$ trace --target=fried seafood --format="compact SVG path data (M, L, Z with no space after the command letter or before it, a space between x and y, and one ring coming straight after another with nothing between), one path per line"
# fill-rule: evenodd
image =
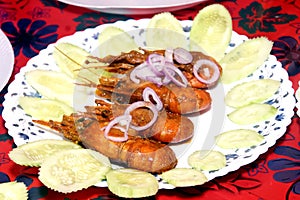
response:
M214 59L199 52L189 52L180 48L171 51L167 50L148 51L142 49L117 56L108 56L104 58L96 58L100 62L110 64L100 67L110 73L109 77L99 77L99 83L96 88L96 95L108 99L109 103L103 100L96 100L96 106L85 106L86 111L74 113L68 116L64 116L62 122L34 120L35 122L49 127L61 133L66 138L74 142L79 143L86 147L97 151L117 162L136 169L154 173L161 173L176 167L177 159L174 152L167 144L184 142L193 136L194 126L190 119L182 114L187 114L209 110L212 101L207 89L216 84L222 70L220 66Z
M106 138L102 130L102 125L96 121L89 123L89 126L79 133L80 138L84 146L88 148L93 149L107 156L113 160L119 162L126 164L129 167L149 172L156 173L160 173L171 169L175 167L177 163L177 159L174 152L168 145L152 140L134 136L129 136L128 140L124 142L115 142ZM118 129L112 129L110 134L118 136L124 134Z
M103 68L108 71L120 74L124 74L143 63L148 61L147 60L150 54L167 55L167 50L147 50L140 48L139 51L133 50L127 53L123 53L118 56L107 56L103 58L96 58L100 62L108 63L110 64ZM186 78L188 82L190 87L205 89L214 86L217 82L216 80L211 84L200 80L196 78L194 73L193 66L198 62L196 61L203 60L210 62L205 64L208 68L206 69L213 70L219 70L218 79L222 72L222 69L218 62L213 58L200 52L194 52L189 52L193 58L190 63L183 64L178 62L174 59L174 55L171 55L171 60L168 60L171 62L181 71ZM197 72L198 76L202 76L207 72L199 70ZM218 69L209 67L212 64L218 67L216 68ZM214 73L211 70L210 73ZM101 79L100 82L101 84Z
M90 116L78 114L73 114L70 116L65 116L62 123L52 121L46 122L37 120L36 122L50 127L62 133L64 137L76 143L80 143L87 148L93 149L108 157L114 161L121 163L133 168L154 173L160 173L176 167L177 161L174 151L169 146L156 140L141 137L136 135L135 130L131 129L127 140L122 142L113 141L106 137L105 136L103 128L107 125L108 121L100 121L90 115ZM116 128L112 128L109 133L110 136L117 137L122 137L124 133L120 130Z
M69 116L64 115L62 122L50 121L49 122L38 120L34 121L38 123L49 127L63 134L64 137L76 143L81 142L78 133L77 134L78 123L82 123L81 127L84 127L89 121L89 119L96 119L100 123L107 123L111 121L118 116L122 115L126 109L130 105L120 104L112 104L105 102L101 100L96 100L97 106L86 106L86 112L82 112L74 113ZM185 141L189 139L193 136L194 126L190 119L184 116L164 110L159 112L158 118L156 120L153 125L146 129L138 131L131 128L129 130L129 135L139 136L143 138L149 138L165 143L177 143ZM134 110L130 113L132 117L132 124L135 126L140 127L144 126L152 120L153 114L151 110L144 107L141 107Z
M149 138L162 142L167 143L177 143L185 141L189 139L193 136L194 126L192 122L188 117L175 113L163 110L164 111L160 111L158 117L156 121L152 126L145 130L139 131L135 133L142 137ZM114 119L116 116L120 116L129 105L127 104L113 104L107 103L101 100L96 100L97 106L86 106L88 113L93 113L97 115L103 116L110 120ZM143 126L151 121L153 114L149 109L142 107L136 109L131 112L132 119L132 123L136 126Z
M111 73L111 77L99 77L99 83L97 86L96 94L101 97L109 99L111 101L126 104L141 100L143 91L146 87L151 88L158 95L166 109L173 113L186 114L193 113L205 110L209 108L211 103L211 97L207 90L218 82L222 70L219 64L212 58L200 52L189 52L182 48L178 48L170 50L162 50L150 51L142 49L139 51L131 51L128 53L123 53L118 56L108 56L99 60L110 64L103 68Z
M141 100L143 91L147 87L153 89L160 98L165 108L171 112L181 114L186 114L193 113L205 110L209 108L211 104L211 97L209 93L205 90L190 87L184 88L179 87L175 85L165 86L159 86L151 82L145 82L138 84L133 83L128 79L117 82L119 83L114 87L109 87L98 84L96 94L101 97L111 100L111 101L126 104Z

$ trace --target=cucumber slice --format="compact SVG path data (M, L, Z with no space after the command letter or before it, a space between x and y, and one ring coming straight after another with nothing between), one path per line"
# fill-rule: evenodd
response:
M15 148L11 151L8 154L11 160L20 165L29 166L40 166L44 161L47 158L53 154L57 152L63 151L69 149L81 149L81 146L78 145L72 142L63 140L45 139L47 140L39 140L24 144L19 146Z
M197 170L189 168L175 168L168 171L162 173L162 179L176 187L186 187L198 185L202 185L203 183L207 182L207 179L205 175L201 172Z
M63 72L70 76L72 79L76 79L77 83L91 83L98 84L98 78L101 76L108 76L110 72L107 72L100 67L103 65L105 65L105 63L100 62L88 52L81 48L77 46L70 43L60 43L55 46L53 53L54 59L56 63L61 70Z
M264 137L256 132L256 131L248 129L236 129L238 130L233 130L221 133L221 134L216 136L216 144L220 147L226 149L245 148L246 148L257 145L263 141Z
M137 50L138 46L134 40L128 33L121 29L117 27L113 26L109 26L102 30L100 34L98 41L99 41L99 51L100 57L104 57L110 55L119 55L123 52L128 52L132 50Z
M90 57L90 53L79 47L70 43L60 43L55 46L53 53L53 57L58 67L65 73L74 79L76 78L79 71L85 63L86 60L89 55Z
M83 189L87 188L94 185L105 178L106 173L111 169L111 165L109 159L101 154L95 151L88 149L71 149L58 152L47 158L41 165L39 172L39 179L43 184L49 188L59 192L66 193L74 192Z
M174 48L181 47L187 49L188 49L188 42L187 38L184 34L183 28L178 20L169 12L165 12L154 15L151 19L147 27L146 34L146 41L147 47L155 49L161 49Z
M0 184L0 199L3 200L27 200L28 198L28 191L26 185L22 182L6 182Z
M259 122L264 121L276 115L277 110L274 106L267 104L252 104L239 108L232 112L227 115L230 120L235 123L241 125L247 125Z
M208 150L198 150L200 151L196 151L188 157L188 162L190 166L198 170L205 170L209 171L218 170L226 166L226 159L225 155L218 151Z
M280 81L275 80L271 79L260 79L256 80L253 80L248 82L244 82L235 86L227 93L225 97L225 101L226 105L236 108L248 105L252 103L260 103L266 100L272 96L279 89L280 85Z
M106 177L109 190L120 197L129 198L139 198L146 197L154 195L158 192L159 187L158 182L155 177L151 174L150 173L128 168L122 168L118 169L112 170L111 171L107 173Z
M260 37L258 38L250 39L244 42L235 48L223 57L219 62L223 69L221 79L222 83L227 84L231 83L235 81L240 80L246 77L252 73L266 61L270 54L273 44L273 42L264 37Z
M55 71L53 71L37 69L38 70L34 70L26 72L25 77L26 81L43 96L49 99L57 100L62 102L72 107L73 105L73 99L74 85L73 81L70 77L63 73Z
M19 100L19 104L25 112L26 114L31 115L33 119L35 119L47 121L51 120L56 121L62 121L63 115L70 115L73 111L73 109L69 106L59 101L47 99L26 96L24 97L20 97Z
M228 46L231 38L232 32L232 21L231 16L227 9L223 5L219 4L213 4L203 8L196 16L193 21L192 27L190 33L190 49L194 51L201 51L201 48L203 48L207 54L213 57L218 61L223 57Z

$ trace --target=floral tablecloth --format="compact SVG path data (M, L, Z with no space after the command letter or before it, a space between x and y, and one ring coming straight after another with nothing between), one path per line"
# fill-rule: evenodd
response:
M254 162L243 167L236 171L215 179L201 186L182 188L171 190L160 190L152 199L204 199L215 200L226 199L235 200L239 199L258 200L279 200L288 199L293 200L300 199L300 120L294 108L295 114L284 136L271 148ZM148 18L153 15L124 15L104 13L69 5L53 0L0 0L0 26L2 30L8 37L13 47L15 56L15 64L12 75L8 84L14 79L14 75L24 66L30 58L36 55L50 44L55 42L60 38L91 27L120 20ZM300 1L294 0L261 0L257 1L239 0L216 0L214 1L206 1L190 8L175 11L171 13L181 20L192 19L202 7L212 3L221 3L230 11L233 21L233 28L236 32L251 37L266 36L275 42L271 53L275 55L287 72L295 90L297 89L300 78ZM119 199L106 188L93 187L70 194L62 194L46 188L37 178L37 169L17 165L9 159L8 154L15 146L13 138L8 135L3 119L0 115L0 182L21 181L27 185L29 192L29 199L65 199L94 199ZM2 114L4 97L8 85L0 92L0 114Z

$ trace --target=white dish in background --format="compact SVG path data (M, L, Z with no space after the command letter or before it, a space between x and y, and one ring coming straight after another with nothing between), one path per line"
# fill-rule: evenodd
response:
M108 13L121 14L152 14L167 11L173 11L186 8L191 7L207 0L163 0L165 1L159 0L130 0L126 1L114 0L107 1L103 0L58 0L61 2L72 5L76 6L83 7L99 11Z
M295 93L295 97L297 102L296 103L296 107L298 110L297 109L297 114L300 118L300 80L298 83L298 88Z
M14 66L14 54L13 49L9 40L0 28L0 69L1 73L0 78L0 91L1 91L9 80L10 77Z
M248 81L258 79L269 78L280 81L281 85L278 91L269 99L265 102L273 105L279 109L274 117L265 121L255 124L247 126L247 128L254 130L264 136L264 140L259 144L250 148L230 149L223 149L215 145L214 137L225 130L236 129L241 127L230 122L226 115L229 109L224 106L223 98L220 98L218 91L210 90L212 97L212 108L207 112L198 116L191 117L195 127L194 136L190 142L177 145L172 147L178 159L178 163L177 167L188 167L187 160L188 156L195 151L207 149L205 145L212 141L211 149L218 150L226 156L226 166L220 170L210 171L203 171L208 180L223 176L244 166L256 160L258 156L266 152L270 147L274 145L279 138L285 134L287 126L291 123L291 118L294 114L295 101L293 88L286 71L277 60L275 56L270 55L263 65L251 75L241 81ZM32 123L32 118L24 113L18 102L18 98L23 95L34 96L39 96L40 94L28 85L23 75L28 71L37 69L54 70L59 70L52 56L55 44L51 44L36 56L29 60L26 66L22 68L8 88L8 92L5 96L3 115L8 132L13 138L17 146L32 141L51 138L62 139L61 136L40 128ZM94 54L98 46L98 37L103 30L108 24L88 29L60 39L57 43L64 42L68 42L78 46ZM128 32L136 41L140 41L140 45L144 43L145 31L150 19L119 21L110 25L118 27ZM237 45L241 44L247 37L233 32L230 45L227 51L231 50ZM173 189L173 186L163 181L158 174L160 188ZM183 27L191 27L192 22L191 20L180 21ZM234 85L241 82L237 82L230 86L219 84L223 88L225 93ZM106 181L102 181L96 186L107 187ZM184 32L188 36L190 32Z

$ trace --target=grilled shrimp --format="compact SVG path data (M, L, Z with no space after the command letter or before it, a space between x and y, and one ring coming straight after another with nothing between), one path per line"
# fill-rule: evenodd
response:
M190 139L193 135L194 130L194 126L190 119L184 116L166 111L160 111L158 117L152 126L144 130L138 131L129 128L130 135L139 136L146 138L151 138L158 141L165 143L179 143ZM51 128L60 132L67 138L71 140L76 142L80 142L77 133L76 134L77 128L75 122L79 122L81 121L76 119L84 119L95 118L100 123L107 123L111 121L118 116L122 115L126 108L130 105L118 104L110 104L100 100L96 100L97 106L86 106L86 112L73 113L69 116L63 116L63 120L60 122L49 121L49 122L40 121L36 120L37 123L45 125ZM130 113L132 117L132 125L139 127L144 126L149 123L153 119L153 115L152 111L145 107L141 107L134 110Z
M156 173L160 173L171 169L175 167L177 163L177 159L172 149L167 145L156 141L143 138L135 136L130 136L128 140L124 142L115 142L106 138L103 133L102 128L103 124L94 121L89 124L86 128L82 130L79 134L80 139L85 147L95 150L107 156L111 159L118 162L126 164L129 167L149 172ZM110 134L116 136L124 134L120 130L116 129L111 129Z
M109 56L102 58L95 58L102 62L109 63L109 66L103 67L105 70L119 74L124 74L146 61L149 55L155 53L153 54L165 55L165 50L156 50L152 51L143 49L140 48L140 51L133 50L127 53L123 53L117 56ZM196 78L193 72L193 65L200 59L208 60L217 65L219 71L220 76L222 72L222 68L218 62L213 58L200 52L190 52L193 58L191 63L185 64L180 64L174 60L174 66L181 70L183 74L187 79L190 87L205 89L214 86L217 82L212 85L210 85L201 81Z
M136 132L140 136L146 138L151 138L158 141L166 143L177 143L185 141L189 139L193 136L194 126L190 119L185 116L167 111L163 110L159 112L158 117L156 121L152 126L145 130ZM107 103L101 100L96 100L97 106L87 106L86 108L88 113L93 113L99 116L103 116L109 120L111 120L118 116L122 115L124 111L129 105L125 104L113 104ZM150 122L153 116L153 114L149 109L142 107L136 109L131 112L133 126L143 126Z
M171 112L181 114L188 114L197 112L205 110L209 108L211 104L211 98L209 93L205 90L190 87L182 88L175 85L162 86L158 86L151 82L144 82L139 84L135 84L127 80L122 80L114 87L109 87L98 84L96 94L101 97L106 98L112 101L120 103L131 103L137 101L142 100L142 96L143 90L147 87L153 89L160 98L165 108Z
M118 142L111 140L105 137L103 127L105 127L108 122L100 122L90 114L90 116L78 114L79 115L74 114L65 118L63 123L53 122L35 121L38 123L49 126L54 129L62 133L64 137L76 143L80 143L87 148L93 149L108 157L112 160L126 165L133 168L154 173L160 173L171 169L175 167L177 163L177 160L174 152L169 146L156 140L152 140L147 138L143 138L138 136L132 136L136 133L131 133L126 141ZM108 134L115 137L121 137L124 133L118 129L112 128Z

